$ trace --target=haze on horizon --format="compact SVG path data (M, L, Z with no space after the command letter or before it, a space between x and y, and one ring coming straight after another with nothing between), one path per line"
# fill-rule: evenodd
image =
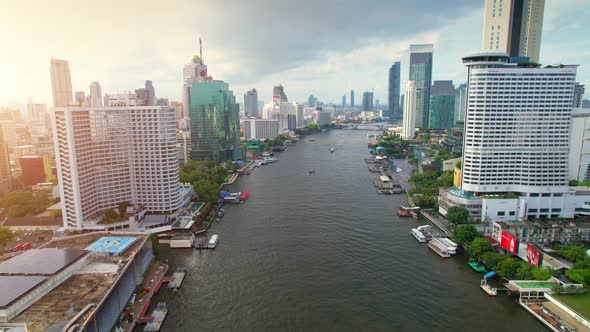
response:
M408 46L413 43L431 43L435 45L433 79L451 79L457 84L464 82L466 77L460 58L467 53L480 49L484 0L418 0L411 3L400 0L378 0L367 2L350 0L310 1L230 0L222 2L213 0L127 1L123 3L112 0L97 2L64 0L46 1L25 0L6 3L0 15L0 38L4 45L0 65L3 78L0 82L0 106L27 102L28 96L37 102L52 103L48 61L52 57L69 60L74 91L87 90L91 82L100 81L104 93L130 91L143 86L144 80L153 80L158 97L180 100L182 80L182 67L198 50L197 37L202 36L204 43L204 58L213 77L228 82L240 102L243 92L254 87L258 90L261 100L270 100L273 85L282 83L290 100L303 102L311 93L325 102L340 103L341 96L353 89L358 92L374 90L376 99L386 102L387 70L393 61L402 61L402 81L408 78ZM546 4L540 62L544 64L564 63L579 64L578 81L590 87L590 41L586 37L590 22L579 18L590 17L590 7L586 1L568 0L547 0Z

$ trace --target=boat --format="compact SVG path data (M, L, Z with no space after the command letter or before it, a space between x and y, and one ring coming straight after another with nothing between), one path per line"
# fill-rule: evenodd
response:
M475 260L470 258L468 265L475 271L481 273L485 273L485 267Z
M316 141L315 139L311 138L307 141L313 142Z
M219 236L217 234L213 234L209 241L208 248L212 249L215 248L218 242Z
M411 217L415 219L419 218L418 217L418 215L417 211L419 211L419 208L413 208L402 206L401 205L397 213L399 217Z
M246 191L240 196L240 200L243 201L245 201L249 195L249 193L250 192Z
M443 245L435 239L432 240L428 242L428 247L438 254L440 256L444 258L448 258L452 256L450 254L448 251L447 247Z
M330 152L332 153L336 150L334 148L330 148Z
M492 279L497 275L495 271L491 271L487 273L486 273L483 278L485 279L483 280L487 280Z
M422 233L422 232L415 228L414 227L411 231L411 233L418 241L419 242L423 243L428 242Z
M488 284L486 279L482 279L480 283L480 288L489 296L497 296L497 289L492 287Z
M309 169L308 174L315 174L315 170L310 170Z
M438 238L439 242L440 242L449 248L449 252L453 255L455 254L458 247L458 245L454 242L448 238L444 237L440 237Z
M369 133L368 135L367 133L367 138L371 138L375 137L375 134Z
M448 254L451 255L455 255L456 253L456 247L454 246L449 245L445 244L442 240L444 238L436 238L436 237L431 240L431 241L435 241L442 246L446 248Z

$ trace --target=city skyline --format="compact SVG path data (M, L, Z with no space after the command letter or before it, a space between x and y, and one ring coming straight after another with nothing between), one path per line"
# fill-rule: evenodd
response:
M22 26L22 20L13 21L14 17L30 17L36 20L45 20L40 15L57 17L83 11L74 3L60 1L52 8L26 12L18 4L11 4L1 24L9 24L1 34L7 42L6 59L0 65L7 76L0 87L3 91L0 104L7 106L15 102L24 104L29 96L36 102L51 104L51 88L46 75L46 61L53 56L68 61L72 72L72 86L74 91L87 90L90 83L96 81L101 83L103 93L118 93L130 90L151 79L158 90L158 96L180 101L181 97L182 66L191 55L198 54L197 39L201 35L205 42L207 63L214 78L230 82L239 96L255 86L260 92L259 100L269 101L272 97L268 87L283 83L294 101L305 101L307 96L313 93L322 101L339 104L343 92L353 89L360 91L374 90L376 99L387 100L387 69L393 60L402 62L402 83L407 79L408 49L410 43L433 43L435 50L433 80L453 80L456 85L463 83L465 73L459 59L462 55L480 49L483 29L484 1L431 5L424 15L435 19L421 28L412 23L404 30L384 31L387 27L378 22L351 33L348 46L337 45L330 39L310 48L298 40L311 37L304 31L297 34L288 50L266 52L263 59L239 56L246 52L267 47L263 44L243 45L238 40L243 32L233 35L223 29L217 32L209 18L198 24L187 24L181 12L179 22L145 35L139 30L135 31L137 43L129 38L112 38L113 30L91 20L74 31L66 24L50 26L46 31L33 31L31 27ZM581 64L579 76L580 83L590 85L587 42L578 40L590 24L573 18L590 10L575 1L547 0L545 10L541 64L560 62ZM98 49L78 48L79 42L104 41L118 50L117 55ZM378 10L387 10L397 4L376 3L370 14L379 19ZM136 16L157 17L160 4L141 12ZM330 27L324 38L342 39L341 33ZM64 41L47 43L46 33L63 36ZM424 3L406 8L407 16L412 17ZM146 47L146 41L151 38L158 39L158 48ZM264 7L266 12L278 9L258 1L253 7ZM217 13L219 5L207 3L206 12ZM125 28L126 23L116 17L114 27ZM109 3L97 9L97 16L106 11ZM299 57L281 56L289 50ZM180 9L168 5L171 15ZM79 19L68 15L73 25ZM67 10L63 12L55 10L66 6ZM565 46L570 52L561 54ZM260 33L276 33L255 30Z

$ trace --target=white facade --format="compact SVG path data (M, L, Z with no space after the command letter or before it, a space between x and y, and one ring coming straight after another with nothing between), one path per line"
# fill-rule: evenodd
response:
M304 105L302 104L297 104L296 123L296 128L299 129L303 128L304 126Z
M101 217L105 210L117 207L120 202L127 201L134 205L141 205L148 211L167 213L177 209L181 203L178 156L175 137L175 115L172 107L148 106L138 107L125 106L97 108L73 107L55 109L53 118L56 161L65 228L82 228L86 225L94 225Z
M269 139L274 139L278 136L279 132L279 119L244 119L244 135L247 140L252 139L262 139L260 140Z
M577 66L561 66L554 68L527 68L508 63L508 54L489 52L467 56L463 60L468 67L467 112L465 120L464 149L462 176L462 190L469 192L484 193L505 192L528 193L562 193L568 190L569 129L571 113L571 106Z
M90 105L88 106L95 107L103 107L103 99L102 94L101 87L99 82L94 82L90 84Z
M71 76L69 66L67 61L53 58L50 61L50 71L54 104L54 107L68 107L73 101L73 93L71 81Z
M581 182L590 181L590 109L575 109L572 114L570 135L569 172L569 179Z
M320 126L326 125L331 123L331 114L330 112L316 111L316 123L319 127Z
M406 139L413 139L415 134L416 129L415 125L416 121L416 105L417 87L415 81L407 81L404 87L403 110L403 116L402 137Z
M113 107L134 106L139 106L142 104L142 100L138 99L137 95L133 93L122 93L116 94L107 95L107 107Z

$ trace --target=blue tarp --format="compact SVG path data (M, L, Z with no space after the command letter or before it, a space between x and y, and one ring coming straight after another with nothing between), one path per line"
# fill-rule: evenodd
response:
M490 272L489 272L484 275L484 279L490 279L496 276L496 272L492 271Z
M222 198L227 197L231 195L231 193L226 191L220 191L220 195Z
M236 161L236 163L238 166L243 164L245 162L241 160L237 160L239 161Z

